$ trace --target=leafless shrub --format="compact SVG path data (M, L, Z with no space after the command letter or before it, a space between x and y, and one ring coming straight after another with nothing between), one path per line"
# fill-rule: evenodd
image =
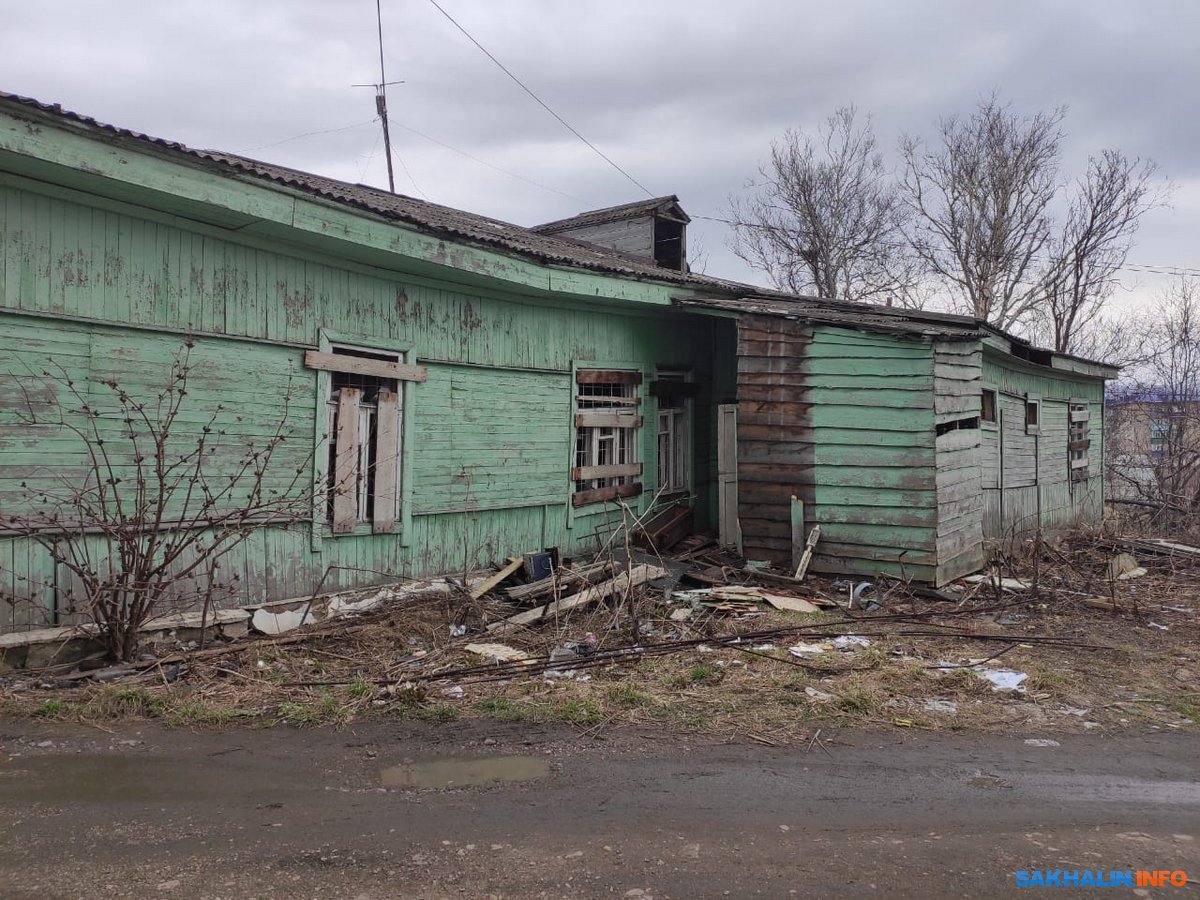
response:
M284 459L280 451L290 436L287 394L281 400L277 421L255 428L256 437L239 436L229 426L247 421L219 405L209 411L196 411L188 402L192 344L189 340L173 358L163 387L149 399L137 398L114 379L79 383L62 368L42 372L26 390L22 418L29 426L56 426L63 440L75 446L60 451L66 459L79 459L66 476L26 480L23 503L0 518L0 531L34 541L73 576L72 610L95 624L112 658L132 660L138 651L138 628L169 604L202 605L206 613L215 597L239 578L220 569L223 560L258 529L304 521L310 517L312 498L306 479L312 452Z

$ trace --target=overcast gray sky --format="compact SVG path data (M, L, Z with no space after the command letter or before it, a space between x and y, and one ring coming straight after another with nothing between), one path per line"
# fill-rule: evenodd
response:
M754 174L772 139L789 127L813 128L838 105L852 103L874 115L880 140L890 152L900 131L928 135L939 116L966 111L993 91L1023 112L1068 105L1066 161L1076 171L1090 154L1109 146L1156 160L1177 186L1172 205L1146 217L1130 262L1200 270L1200 9L1195 0L1009 0L1003 3L948 0L806 2L631 0L583 3L542 0L438 0L445 9L561 115L654 194L675 193L692 216L723 216L728 196ZM0 1L0 89L55 103L111 123L194 145L237 152L342 179L386 186L386 171L371 90L350 85L378 80L375 0L176 0L152 2ZM382 0L387 76L405 82L388 90L400 192L527 225L645 196L527 97L426 0ZM690 240L706 254L708 274L762 282L727 249L725 226L698 218ZM1145 302L1162 277L1131 270L1125 276L1128 303Z

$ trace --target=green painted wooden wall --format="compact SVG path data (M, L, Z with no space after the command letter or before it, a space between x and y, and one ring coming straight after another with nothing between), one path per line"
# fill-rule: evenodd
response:
M428 382L410 385L409 527L403 535L314 536L309 527L263 529L227 565L243 574L236 601L304 595L324 576L327 589L407 575L454 571L547 545L582 552L613 524L611 509L570 510L572 364L581 361L638 367L651 379L656 364L691 366L701 387L695 404L694 437L698 519L701 527L713 516L715 443L713 397L733 395L729 364L714 364L718 344L729 345L730 322L626 302L621 307L473 289L348 263L283 244L241 243L234 232L147 215L108 203L43 195L21 179L0 180L0 504L11 511L32 488L73 472L83 448L61 428L22 425L23 389L54 406L39 373L56 364L80 382L113 376L132 393L155 392L187 334L195 337L188 409L197 424L220 402L230 407L220 420L233 436L259 437L280 421L286 395L288 428L296 435L279 458L281 470L312 462L317 418L326 415L316 373L303 367L303 352L331 333L367 347L405 348L409 361L429 366ZM36 582L45 609L67 582L39 550L22 540L0 540L0 594L23 594ZM657 482L653 400L644 387L640 454L647 491L633 506L643 509ZM0 610L10 628L26 614Z

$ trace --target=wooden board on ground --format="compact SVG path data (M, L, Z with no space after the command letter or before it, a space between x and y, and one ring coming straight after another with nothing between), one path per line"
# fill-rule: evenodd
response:
M527 653L500 643L473 643L465 646L465 650L473 654L498 662L512 662L529 661L532 657Z
M515 557L509 559L509 564L471 591L469 596L473 599L477 599L494 588L514 573L524 564L524 557Z
M577 607L600 601L612 595L667 575L665 570L651 565L641 564L636 566L629 572L623 572L613 578L555 602L549 603L489 625L488 630L492 632L499 632L517 626L532 624L546 617L550 617Z

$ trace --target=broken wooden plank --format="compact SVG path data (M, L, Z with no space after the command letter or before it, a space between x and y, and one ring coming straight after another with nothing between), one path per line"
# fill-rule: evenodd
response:
M631 370L615 370L581 369L576 371L576 384L641 384L643 377L641 371Z
M398 427L399 423L399 396L396 391L380 390L377 395L377 421L375 491L373 515L373 533L390 533L394 530L397 508L398 467L400 448Z
M508 599L521 602L526 602L542 596L549 596L564 588L580 588L599 581L612 575L614 563L610 560L575 568L561 568L549 577L529 584L518 585L503 589L503 593Z
M809 534L804 551L793 577L798 581L802 581L805 576L813 555L814 549L820 537L821 530L821 526L818 524L813 527Z
M334 533L348 533L354 530L358 513L359 405L361 390L353 387L342 387L339 392L336 433L332 515L332 525Z
M813 603L805 599L765 593L760 596L768 604L776 609L787 611L805 613L812 613L821 612L820 608Z
M416 366L382 360L339 354L325 353L308 349L305 354L304 364L307 368L391 379L425 382L429 371L423 366Z
M532 624L546 617L556 615L574 608L603 600L609 596L667 575L665 570L648 564L639 564L629 572L625 572L578 593L518 614L488 626L489 631L496 632L509 629L516 626Z
M472 643L466 645L464 649L468 652L498 662L524 662L532 659L528 653L499 643Z
M793 493L790 498L790 512L792 539L792 564L797 571L802 561L805 548L804 532L805 514L804 502Z
M575 481L584 481L596 479L611 478L631 476L641 476L644 466L640 463L623 464L605 465L578 467L573 468L571 472L571 479Z
M576 413L574 420L576 427L604 428L640 428L643 423L643 417L639 415L633 415L617 412L586 411Z
M524 557L510 557L508 565L503 568L476 587L470 593L471 599L477 599L494 588L511 575L524 564Z
M636 483L574 492L571 497L572 505L577 508L592 503L606 501L635 496L641 493L642 489L641 484Z

